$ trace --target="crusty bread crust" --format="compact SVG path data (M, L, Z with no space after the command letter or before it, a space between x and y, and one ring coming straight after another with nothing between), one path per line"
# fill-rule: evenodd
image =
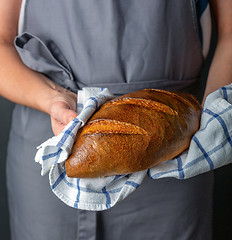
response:
M82 178L93 178L121 174L127 174L147 169L156 165L161 162L171 159L185 150L189 145L192 135L198 130L199 126L201 111L201 107L198 101L190 94L165 91L153 89L145 89L140 91L134 92L109 101L103 105L91 118L79 133L71 155L65 164L67 174L69 177Z

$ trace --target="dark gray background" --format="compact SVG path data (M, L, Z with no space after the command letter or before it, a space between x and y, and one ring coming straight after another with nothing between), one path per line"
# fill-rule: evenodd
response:
M214 230L214 240L232 240L232 186L232 164L221 168L214 171L215 173L215 179L214 202L214 218L213 222ZM10 239L9 222L6 186L6 177L5 173L6 159L7 143L8 139L11 120L12 111L14 104L0 97L0 217L0 239L8 240ZM210 54L209 58L206 63L204 69L202 77L202 84L204 84L204 79L206 79L208 69L211 59L213 52L213 49ZM214 48L216 42L215 31L213 34L214 36L212 44L214 50Z
M5 173L7 144L11 119L12 110L14 105L10 102L0 97L0 239L8 240L9 239L9 221L7 203L6 181L6 175Z

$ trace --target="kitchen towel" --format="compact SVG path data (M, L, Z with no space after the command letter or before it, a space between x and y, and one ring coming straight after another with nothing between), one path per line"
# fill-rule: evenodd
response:
M74 142L77 131L82 127L93 113L106 101L114 97L106 88L88 88L78 91L78 98L77 109L78 117L71 121L59 135L49 139L38 147L35 161L40 163L42 167L41 175L45 175L49 171L50 186L55 195L68 205L75 208L94 211L105 210L110 208L136 190L142 183L146 175L153 179L168 177L173 177L179 179L186 179L228 164L232 162L232 83L230 85L223 87L212 93L208 96L205 102L201 118L200 128L192 138L189 149L184 152L175 158L160 164L150 169L126 175L119 175L102 178L88 179L69 178L66 173L64 164L70 153Z

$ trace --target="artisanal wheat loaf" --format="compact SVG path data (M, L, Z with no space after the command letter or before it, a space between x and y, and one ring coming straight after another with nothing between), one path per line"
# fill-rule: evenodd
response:
M126 174L135 172L150 168L161 162L171 159L179 154L187 148L188 148L192 135L198 130L201 112L201 107L197 100L191 95L184 93L171 92L167 91L151 89L145 89L140 91L134 92L106 102L89 120L79 133L71 155L65 164L67 174L69 177L82 178L91 178L122 174Z

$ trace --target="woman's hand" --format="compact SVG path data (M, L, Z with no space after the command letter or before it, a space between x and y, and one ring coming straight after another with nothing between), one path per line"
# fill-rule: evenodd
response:
M59 86L57 86L58 89L56 94L51 101L50 112L51 121L52 129L55 135L57 135L62 132L65 126L77 116L76 110L77 106L77 95L74 93L63 88Z
M66 90L53 82L43 75L28 68L23 64L14 46L14 40L18 30L18 21L21 3L21 0L10 0L6 3L4 0L0 0L0 26L0 95L16 103L30 107L51 115L52 128L55 135L59 134L63 129L67 123L77 116L76 111L76 94Z

